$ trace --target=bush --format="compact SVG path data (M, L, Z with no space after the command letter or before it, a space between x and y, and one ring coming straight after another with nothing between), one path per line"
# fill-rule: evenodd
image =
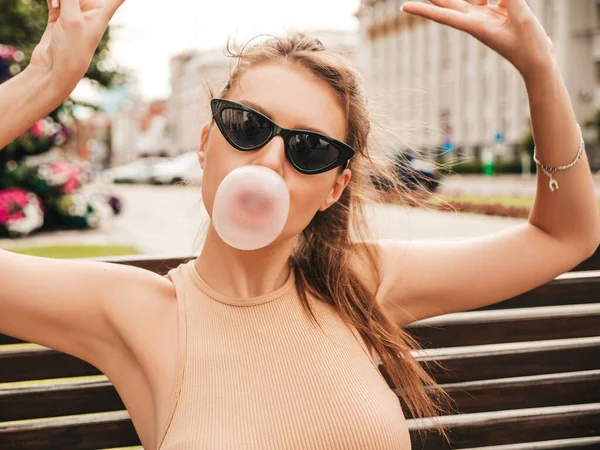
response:
M448 175L449 174L457 173L462 174L483 174L483 165L481 161L463 161L465 162L460 162L452 166L448 169L444 169L444 174Z
M483 165L481 161L463 161L454 165L448 170L444 170L444 175L457 174L483 174ZM497 161L494 165L494 172L497 174L520 174L522 171L521 163L520 159L517 158L506 161ZM535 164L532 164L532 173L535 173L536 169Z

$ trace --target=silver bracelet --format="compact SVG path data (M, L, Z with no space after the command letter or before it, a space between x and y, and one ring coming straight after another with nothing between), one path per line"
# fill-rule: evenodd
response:
M579 131L580 139L579 149L577 155L574 160L570 163L566 165L551 167L546 166L539 161L536 156L536 149L534 146L534 152L533 159L534 161L550 179L549 183L549 187L552 192L560 187L559 186L558 182L553 178L553 174L559 171L568 169L576 164L582 156L585 149L585 145L582 133L578 123L577 126Z

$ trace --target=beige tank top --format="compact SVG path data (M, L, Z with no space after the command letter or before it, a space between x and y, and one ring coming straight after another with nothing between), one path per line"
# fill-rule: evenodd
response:
M178 305L179 341L176 381L172 396L170 410L159 440L159 450L246 449L252 450L287 449L349 450L354 449L410 449L410 439L407 426L399 401L382 376L358 332L346 326L331 306L311 299L315 314L323 330L313 324L303 309L296 291L293 273L280 289L268 294L248 299L226 297L212 290L198 273L192 260L170 271L167 275L175 285Z

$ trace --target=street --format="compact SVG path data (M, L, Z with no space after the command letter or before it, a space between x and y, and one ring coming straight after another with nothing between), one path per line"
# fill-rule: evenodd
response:
M0 239L0 248L30 246L84 244L95 245L122 244L135 245L143 254L166 255L186 255L199 250L202 244L203 231L208 224L208 215L202 205L200 187L133 185L111 185L110 187L123 201L123 213L109 221L101 229L81 231L63 231L51 233L39 233L23 239ZM483 235L503 230L522 222L524 220L469 214L426 210L385 205L373 205L368 208L369 221L373 230L373 238L386 239L456 239Z

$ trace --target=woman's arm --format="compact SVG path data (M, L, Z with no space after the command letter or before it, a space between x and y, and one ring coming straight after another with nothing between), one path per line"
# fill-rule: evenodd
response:
M433 241L383 241L376 244L381 256L383 274L377 295L382 306L401 324L445 313L467 310L502 301L538 286L569 270L592 254L600 242L600 219L595 197L593 179L585 154L576 165L554 175L560 187L553 192L549 189L548 178L540 169L537 176L537 189L534 206L528 222L503 232L457 242ZM538 159L547 166L565 165L576 157L579 145L579 134L572 106L554 55L552 43L524 0L500 0L497 5L489 5L487 0L473 0L472 4L462 0L434 0L436 6L418 2L404 3L403 10L468 32L509 60L522 74L527 90Z
M581 160L569 169L556 172L553 177L559 183L559 189L552 191L549 186L549 178L542 170L538 170L536 194L529 223L562 242L573 245L580 245L595 250L599 245L600 222L593 178L585 151ZM524 77L528 96L533 134L536 145L537 158L544 165L552 167L569 164L577 154L580 136L572 105L555 58L551 56L546 67Z
M111 367L118 355L125 354L127 341L123 333L123 324L128 322L141 303L168 295L170 287L162 277L144 270L98 262L65 261L21 255L0 249L0 333L9 335L56 349L88 361L103 370ZM111 17L121 0L63 0L60 9L51 9L47 29L33 54L31 62L24 72L0 86L0 147L4 146L38 119L44 116L66 98L86 71L95 49Z
M21 73L0 85L0 150L32 126L36 121L45 116L61 104L64 99L52 84L48 73L29 66Z
M62 0L59 7L52 7L50 0L48 0L49 11L48 24L40 41L34 50L29 66L20 74L0 85L0 150L34 124L38 120L59 106L71 93L85 73L96 49L116 9L122 4L124 0Z

